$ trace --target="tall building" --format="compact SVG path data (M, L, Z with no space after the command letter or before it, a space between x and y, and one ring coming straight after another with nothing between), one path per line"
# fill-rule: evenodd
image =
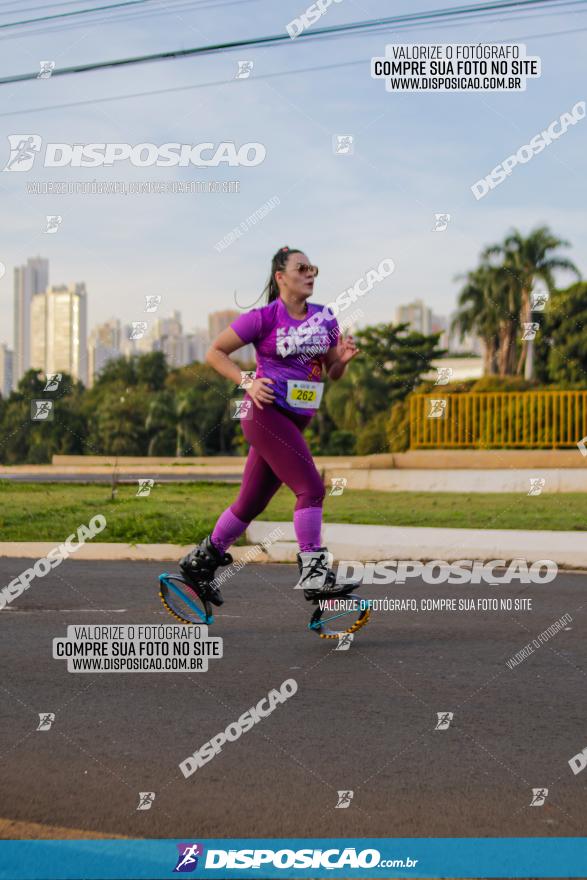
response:
M396 324L408 323L413 331L428 335L432 332L431 328L432 324L432 312L420 298L409 304L398 306L396 310Z
M13 389L13 351L7 348L6 344L2 343L0 346L0 393L5 400L8 397Z
M121 354L128 359L131 355L138 353L137 348L137 341L131 337L133 332L135 329L132 324L125 324L122 328L120 343Z
M186 363L199 362L204 362L207 350L210 344L210 338L207 330L199 328L195 328L189 333L185 337L187 348L187 358Z
M121 356L121 327L120 320L112 318L94 328L89 336L88 347L88 387L92 387L96 377L101 371L107 362Z
M437 315L432 312L431 319L431 327L430 332L434 334L440 333L439 342L438 344L439 348L447 350L449 346L449 336L448 321L446 317Z
M211 341L242 313L233 309L211 312L208 317L208 331Z
M183 332L180 312L175 310L170 318L158 318L154 321L149 334L152 351L161 351L165 354L168 366L172 368L177 368L188 363L185 339Z
M33 368L42 370L46 373L47 337L47 297L45 292L33 295L30 306L30 364Z
M210 340L213 340L216 336L230 325L242 312L230 309L211 313L208 317L208 327ZM240 349L231 356L243 363L255 362L255 350L253 345L249 344Z
M49 282L49 263L47 259L37 257L28 259L26 265L14 268L14 344L13 367L13 381L15 387L26 371L31 366L30 357L30 341L31 337L30 326L30 307L33 296L46 290Z
M31 321L31 337L30 341L31 359L31 366L46 373L68 372L73 378L87 384L88 355L87 350L87 296L84 282L67 285L48 287L45 293L35 295L30 309Z

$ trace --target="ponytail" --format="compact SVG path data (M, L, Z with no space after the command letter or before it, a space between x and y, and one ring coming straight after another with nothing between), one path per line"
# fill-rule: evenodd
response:
M288 258L291 253L304 253L300 249L292 248L285 246L276 252L272 259L269 279L263 291L267 296L266 302L268 304L276 300L279 296L279 288L275 276L276 271L284 271Z

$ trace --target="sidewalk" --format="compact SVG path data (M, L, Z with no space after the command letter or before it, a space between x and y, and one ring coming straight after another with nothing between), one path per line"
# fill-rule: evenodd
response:
M378 526L370 525L324 524L322 535L323 541L337 561L342 559L360 562L409 559L427 561L436 559L449 562L461 559L483 560L523 558L530 563L542 559L549 559L566 568L587 569L587 544L584 532L463 529ZM246 533L249 545L230 548L234 559L243 562L295 562L298 549L292 522L259 522L251 524ZM88 542L69 558L88 560L137 560L175 563L194 545L102 543ZM0 542L0 556L39 559L59 542ZM281 528L283 539L268 545L265 551L257 545L276 528Z

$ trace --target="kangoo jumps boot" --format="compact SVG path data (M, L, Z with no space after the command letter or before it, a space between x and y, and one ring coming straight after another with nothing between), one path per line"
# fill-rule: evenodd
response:
M187 582L196 592L199 596L217 606L222 605L224 601L219 587L213 583L215 572L218 567L231 564L233 559L230 553L221 553L213 544L209 534L201 543L180 560L179 565L180 571Z
M297 562L300 575L299 580L293 589L303 589L305 598L310 601L320 596L330 596L343 595L351 591L360 585L360 580L337 582L335 573L331 567L333 556L325 546L312 551L302 551L297 554Z

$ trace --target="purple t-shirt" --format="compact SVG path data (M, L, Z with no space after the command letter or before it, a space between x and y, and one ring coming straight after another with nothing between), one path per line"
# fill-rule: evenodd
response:
M320 382L322 377L322 367L327 351L338 343L339 332L338 321L327 312L323 313L324 307L308 301L308 314L303 320L296 320L289 315L282 299L278 298L269 304L241 315L229 325L246 344L253 343L256 350L256 376L273 379L272 389L275 396L275 403L287 410L303 415L314 415L317 410L294 407L287 402L287 379Z

